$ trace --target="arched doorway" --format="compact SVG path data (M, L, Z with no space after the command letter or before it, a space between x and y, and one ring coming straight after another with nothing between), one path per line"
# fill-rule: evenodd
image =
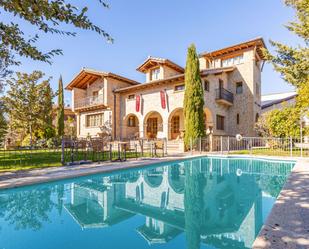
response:
M123 129L124 135L125 138L134 139L139 138L139 122L138 117L134 114L128 114L125 119L124 121L124 125Z
M145 118L144 125L144 129L146 137L146 138L151 139L157 138L159 132L163 132L163 120L161 116L158 112L154 111L149 113L148 113Z
M184 129L184 121L183 108L177 108L170 114L169 119L169 139L174 140L174 139L178 139L183 137Z

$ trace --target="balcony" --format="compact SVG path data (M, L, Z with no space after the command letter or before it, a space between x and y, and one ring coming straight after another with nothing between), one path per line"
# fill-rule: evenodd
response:
M103 94L100 94L100 95L83 98L79 99L74 102L74 109L80 111L94 110L102 108L106 108L105 104L104 103L104 99Z
M220 88L216 89L216 102L220 104L222 104L228 106L232 106L234 98L233 93L232 93L227 90L223 88Z

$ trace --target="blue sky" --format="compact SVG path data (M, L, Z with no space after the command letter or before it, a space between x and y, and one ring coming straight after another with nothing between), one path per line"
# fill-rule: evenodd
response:
M89 3L90 19L110 33L115 40L114 44L110 44L97 34L89 31L77 31L77 37L68 37L59 35L47 36L42 34L38 45L44 52L54 48L62 48L64 55L55 57L52 65L33 61L29 59L22 59L23 64L16 70L24 72L30 72L34 70L42 70L48 76L52 76L52 86L56 91L58 78L62 74L65 85L84 67L113 72L141 82L144 82L144 75L135 70L137 66L145 60L148 55L168 58L183 66L185 65L186 49L190 43L195 43L199 52L209 51L217 49L257 37L262 36L270 50L269 39L296 45L298 41L296 37L288 31L284 26L287 22L293 20L294 16L293 10L285 6L282 0L171 0L144 1L139 0L124 1L116 0L109 0L110 9L101 8L97 1L86 1ZM262 74L262 94L268 93L289 91L293 88L283 81L278 73L274 72L271 65L266 64ZM29 25L21 23L27 34L34 34L34 29ZM11 20L11 16L2 14L1 19L7 22ZM66 102L70 103L70 93L66 92ZM72 26L59 26L63 29L72 30ZM80 7L86 2L79 0Z

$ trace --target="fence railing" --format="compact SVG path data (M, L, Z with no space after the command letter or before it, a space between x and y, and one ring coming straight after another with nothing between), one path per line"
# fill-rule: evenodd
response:
M166 139L147 140L145 139L133 140L107 141L101 138L94 138L92 139L64 139L62 143L52 148L24 147L9 149L0 149L0 171L11 170L18 170L51 166L56 166L78 164L108 161L124 161L130 158L151 157L164 157L166 154Z
M75 109L89 107L101 104L104 104L104 98L103 94L100 94L96 96L93 96L82 98L78 100L74 103L74 107Z
M309 156L309 143L303 139L299 138L294 138L290 137L286 138L274 138L252 137L244 137L238 140L236 137L228 136L209 136L204 138L198 138L192 141L189 151L210 152L216 152L232 154L239 154L260 155L279 156L298 157L302 157Z

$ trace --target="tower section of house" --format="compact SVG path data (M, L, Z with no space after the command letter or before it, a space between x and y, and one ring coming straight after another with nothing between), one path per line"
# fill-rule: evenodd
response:
M233 71L226 74L217 75L220 79L215 79L212 77L206 77L210 90L212 87L215 91L205 92L205 101L206 105L211 105L210 109L217 111L213 116L217 134L226 134L233 135L239 133L247 136L251 136L255 135L254 129L254 125L261 113L261 72L263 67L264 59L262 49L266 47L262 38L258 38L253 40L248 41L215 51L202 53L200 55L200 67L202 71L206 69L217 68L234 67ZM214 95L216 99L215 106L213 102L207 100L212 97L208 95Z
M119 104L117 106L117 99L113 92L115 89L140 84L137 82L116 74L88 69L82 69L78 75L67 85L66 90L70 90L72 93L72 110L76 113L77 133L77 137L98 136L102 133L109 132L114 138L115 132L115 125L120 117L116 114L120 113Z

